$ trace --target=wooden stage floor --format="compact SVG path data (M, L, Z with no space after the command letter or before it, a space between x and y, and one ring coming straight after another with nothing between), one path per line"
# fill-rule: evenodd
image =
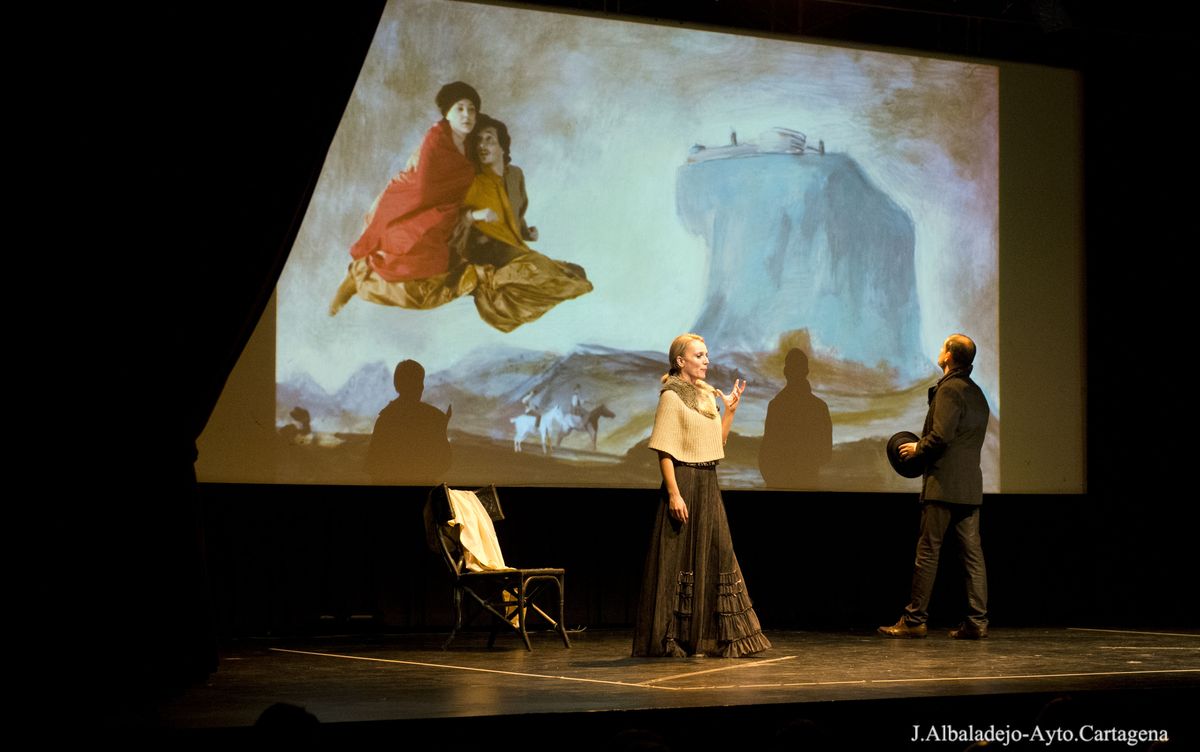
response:
M569 651L552 632L534 635L534 652L525 651L511 634L498 635L496 649L486 649L486 633L461 634L447 651L440 649L445 634L351 636L246 642L224 650L219 670L206 683L158 706L151 726L179 733L216 734L251 727L266 707L281 702L305 707L327 729L452 729L464 740L477 730L482 737L518 723L582 734L589 748L607 748L600 742L622 728L662 729L680 744L735 736L731 724L757 724L761 749L781 725L798 718L811 719L835 736L846 734L898 745L965 749L942 738L937 726L959 723L1030 730L1049 699L1070 694L1075 734L1084 722L1123 729L1167 727L1174 739L1192 733L1200 692L1200 630L1143 631L1090 628L996 629L988 641L954 641L941 630L922 640L892 640L864 632L829 633L768 631L774 649L748 658L637 659L629 657L630 631L573 632ZM689 740L670 731L683 728L698 738ZM1124 743L1122 749L1150 748Z

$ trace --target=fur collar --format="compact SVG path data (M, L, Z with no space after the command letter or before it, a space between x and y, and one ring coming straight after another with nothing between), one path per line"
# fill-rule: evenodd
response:
M668 376L659 392L670 390L677 394L687 407L710 418L718 416L714 398L715 389L701 380L694 385L677 376Z

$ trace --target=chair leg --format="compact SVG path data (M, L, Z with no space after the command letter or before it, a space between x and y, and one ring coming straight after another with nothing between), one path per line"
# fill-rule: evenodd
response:
M461 629L463 621L462 606L462 589L456 584L452 590L452 596L455 614L455 621L450 635L443 645L441 649L446 650L455 637L458 630Z
M565 576L543 576L531 577L530 581L537 580L542 581L549 580L555 584L558 596L557 613L557 620L531 600L528 607L535 611L558 632L563 640L565 647L570 648L571 646L566 632L564 618L564 608ZM527 598L535 598L540 589L535 588Z
M527 633L526 616L526 597L527 593L526 586L527 582L525 578L521 577L519 581L518 604L518 618L519 630L528 652L533 650Z
M570 648L571 646L565 629L564 614L565 577L560 577L556 579L558 587L558 614L557 627L565 647Z

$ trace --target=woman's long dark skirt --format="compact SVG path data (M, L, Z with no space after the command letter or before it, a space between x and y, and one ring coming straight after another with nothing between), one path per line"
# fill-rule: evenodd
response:
M689 522L681 524L670 516L665 483L660 492L660 505L646 562L633 643L633 656L684 656L700 654L735 658L772 647L761 631L736 558L714 466L705 468L675 465L676 483L688 508Z

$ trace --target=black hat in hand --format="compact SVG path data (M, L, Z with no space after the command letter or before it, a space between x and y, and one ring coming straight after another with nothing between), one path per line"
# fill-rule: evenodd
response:
M925 469L925 459L919 455L915 455L906 460L901 458L898 448L903 444L913 442L919 442L920 437L910 431L902 431L894 435L888 440L886 453L892 468L901 476L907 478L917 478L923 476Z

